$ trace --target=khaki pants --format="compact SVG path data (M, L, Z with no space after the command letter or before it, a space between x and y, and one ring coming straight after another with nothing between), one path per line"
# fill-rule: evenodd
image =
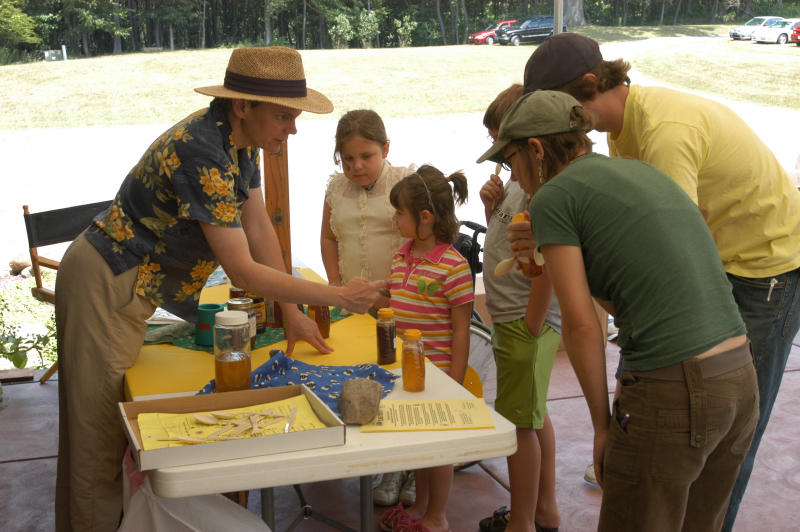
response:
M651 532L699 531L707 532L720 530L730 494L742 461L749 447L758 417L758 391L753 363L715 377L704 378L697 359L682 362L684 376L682 380L661 380L646 377L646 372L623 371L620 379L622 391L614 406L604 457L604 486L599 527L600 532L646 531Z
M144 298L134 293L138 268L133 268L117 276L113 274L105 261L84 236L80 235L71 245L62 259L56 282L56 317L58 348L59 423L59 447L56 494L56 528L57 532L74 531L113 531L118 528L122 506L122 458L127 444L122 427L117 403L124 400L123 381L125 371L136 362L146 331L145 321L156 308Z

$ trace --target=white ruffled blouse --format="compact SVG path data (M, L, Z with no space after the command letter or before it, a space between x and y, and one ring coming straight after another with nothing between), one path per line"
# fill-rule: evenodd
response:
M367 190L353 183L342 173L333 173L328 183L325 200L331 211L330 222L332 231L338 242L339 271L344 284L355 277L363 276L370 280L388 280L394 252L399 249L405 239L399 233L392 220L394 209L389 202L389 195L393 186L403 178L414 171L414 165L407 167L394 167L384 159L382 170L373 187Z

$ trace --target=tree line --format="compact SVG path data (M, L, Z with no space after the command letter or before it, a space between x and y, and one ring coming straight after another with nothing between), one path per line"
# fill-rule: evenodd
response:
M466 43L469 34L484 28L497 20L553 13L553 0L57 0L0 0L0 62L41 56L41 50L66 48L70 57L125 53L154 49L185 49L227 46L280 44L300 49L327 48L424 46ZM731 22L754 14L800 16L800 0L564 0L564 18L569 28L584 25L642 25Z

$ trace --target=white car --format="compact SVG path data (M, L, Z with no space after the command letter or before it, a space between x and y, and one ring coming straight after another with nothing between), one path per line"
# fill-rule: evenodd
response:
M729 33L730 38L734 40L741 39L749 41L754 30L762 26L769 26L783 19L782 17L774 16L759 16L751 19L743 25L737 26L731 29Z
M795 23L800 21L800 19L785 19L776 22L769 26L761 26L754 30L751 36L751 40L755 42L772 43L785 44L789 39L792 33L792 28Z

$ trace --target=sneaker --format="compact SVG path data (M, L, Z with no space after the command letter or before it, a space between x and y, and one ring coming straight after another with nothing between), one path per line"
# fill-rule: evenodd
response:
M504 532L509 521L509 516L510 512L505 505L494 511L492 516L485 518L479 521L479 527L481 532Z
M614 341L618 336L619 329L616 326L613 317L609 316L607 327L607 337L608 341Z
M378 486L373 489L373 499L374 503L383 506L392 506L397 505L398 501L403 479L403 472L395 472L393 473L385 473Z
M413 471L408 472L408 473L400 491L399 500L404 506L409 506L413 505L416 499L416 490L415 475Z
M588 483L599 488L599 484L596 477L593 464L589 464L585 470L584 476L584 480Z

